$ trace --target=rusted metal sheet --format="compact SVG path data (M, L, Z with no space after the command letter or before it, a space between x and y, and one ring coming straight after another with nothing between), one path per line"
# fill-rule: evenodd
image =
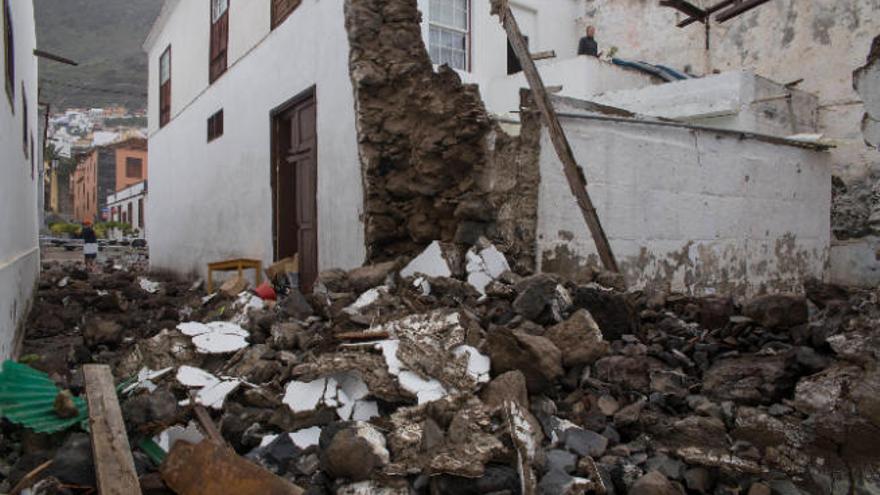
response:
M160 468L161 475L167 486L180 495L238 495L249 494L272 495L301 495L304 491L295 485L252 463L239 456L232 450L208 440L195 445L182 441L177 442Z

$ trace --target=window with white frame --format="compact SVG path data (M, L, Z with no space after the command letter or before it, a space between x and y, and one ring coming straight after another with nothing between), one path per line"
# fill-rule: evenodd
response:
M439 65L446 64L453 68L465 71L469 70L469 29L470 21L469 16L470 0L430 0L429 23L429 50L432 62Z
M211 0L212 10L212 23L216 23L220 18L228 9L228 0Z

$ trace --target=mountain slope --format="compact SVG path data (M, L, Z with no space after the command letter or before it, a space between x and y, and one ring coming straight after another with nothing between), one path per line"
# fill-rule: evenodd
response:
M34 0L38 43L39 48L77 61L81 65L73 67L46 60L40 60L41 100L51 103L54 108L97 107L121 104L133 109L140 109L146 107L147 61L141 46L162 5L162 0Z

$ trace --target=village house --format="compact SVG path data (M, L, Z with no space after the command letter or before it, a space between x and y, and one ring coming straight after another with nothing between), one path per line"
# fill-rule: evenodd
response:
M145 210L145 203L148 191L146 179L119 190L115 193L108 196L107 201L107 208L109 211L110 221L128 224L132 229L132 236L144 239L146 231ZM120 237L123 233L118 233Z
M147 141L140 138L132 138L108 145L95 147L78 157L77 167L70 176L70 189L72 197L74 217L79 221L87 219L94 221L105 221L110 219L110 211L108 207L108 196L145 180L147 176Z
M520 89L527 84L488 0L413 0L394 12L372 17L364 13L374 1L190 2L167 0L144 46L149 56L150 228L147 234L153 267L202 273L209 262L243 257L260 259L265 263L298 253L306 286L322 268L349 268L419 250L433 240L471 243L481 236L490 238L529 268L587 278L599 262L548 138L521 104ZM823 142L788 139L791 135L819 133L816 96L773 81L775 73L740 70L721 75L725 91L708 92L719 80L690 78L683 63L668 71L683 81L667 83L651 65L577 55L578 40L596 17L591 0L522 1L510 3L532 52L556 52L537 63L546 86L560 86L554 100L627 281L634 286L657 285L701 294L724 290L740 295L796 289L807 277L827 278L830 252L831 160ZM684 85L682 95L704 95L695 105L713 108L735 93L738 104L723 123L701 121L699 110L675 125L653 118L666 86ZM630 112L612 93L624 91L648 103ZM767 103L767 91L789 91L793 97ZM632 60L643 60L621 40L619 49ZM380 30L396 42L390 46L378 42ZM179 215L209 202L197 215ZM792 111L770 115L781 106Z
M3 0L0 15L2 26L0 41L0 76L3 80L0 86L0 196L0 241L0 360L10 357L14 352L18 333L30 307L40 268L40 256L38 242L38 197L43 186L38 177L37 167L42 160L39 142L37 97L38 65L33 53L36 43L33 6L31 2L19 2Z

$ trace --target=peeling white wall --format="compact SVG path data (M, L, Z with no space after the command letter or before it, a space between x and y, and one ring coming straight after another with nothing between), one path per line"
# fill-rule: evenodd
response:
M589 184L588 188L621 268L631 287L655 286L697 294L718 292L742 295L797 289L806 277L826 278L830 238L831 167L829 153L754 140L742 140L736 135L647 125L564 118L562 123ZM541 138L538 237L538 256L541 269L575 274L598 262L595 247L567 185L560 164L545 129Z
M880 4L875 0L775 0L722 24L713 23L707 51L704 26L697 23L681 30L674 25L686 17L673 9L642 0L584 0L584 21L595 24L599 31L597 38L601 48L617 46L621 57L665 64L680 68L688 66L696 73L746 69L773 80L785 83L804 79L797 87L819 97L818 117L819 131L839 143L831 153L834 174L851 184L869 181L880 172L880 152L866 145L862 127L865 105L853 88L853 71L864 65L873 39L880 33ZM854 251L851 246L855 241L846 241L834 253L870 253L880 249L880 244L866 237L861 247ZM864 272L856 270L847 273L838 270L835 282L848 284L865 283ZM845 258L835 262L835 266L870 266L873 273L880 273L880 262L872 257L853 265ZM705 6L714 4L717 0L693 0L696 5ZM871 285L876 285L880 277L874 277Z
M258 39L255 33L263 28L268 34L244 56L230 64L228 71L211 86L207 86L207 52L208 28L194 30L188 18L206 16L209 2L180 2L163 29L156 31L150 50L150 170L147 214L150 224L147 234L153 266L183 272L206 272L206 263L234 257L257 258L269 263L273 259L271 187L270 111L310 88L316 86L318 141L318 223L320 268L359 266L365 258L361 169L357 149L353 95L348 68L348 44L341 1L305 0L282 25L269 33L268 16L248 34L230 34L230 52L236 51L234 39ZM172 45L172 121L158 130L157 88L158 84L158 57L170 41ZM222 108L224 112L224 136L206 143L206 123L209 116ZM231 10L231 30L239 24ZM270 2L262 0L258 3L268 11ZM189 45L205 46L205 50L191 49ZM185 79L190 72L195 81Z
M7 97L2 53L5 52L5 40L0 37L0 360L11 357L17 332L27 315L39 273L38 212L39 171L35 167L42 160L38 155L31 160L22 150L23 114L22 87L27 94L29 141L33 140L35 152L39 154L40 137L38 133L38 76L37 61L33 54L36 42L32 1L10 1L14 37L15 63L14 96L11 103Z

